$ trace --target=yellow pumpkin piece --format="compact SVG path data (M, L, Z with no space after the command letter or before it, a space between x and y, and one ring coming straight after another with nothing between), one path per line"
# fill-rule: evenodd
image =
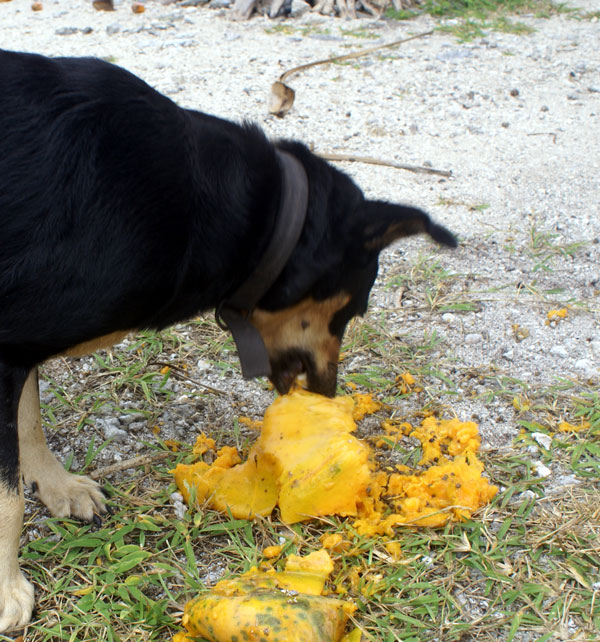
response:
M355 402L352 414L354 421L361 421L367 414L371 414L377 411L381 408L382 404L372 398L370 394L357 393L353 395L354 402Z
M224 446L217 453L217 457L213 463L213 467L230 468L235 465L240 463L242 461L237 451L234 447Z
M325 582L333 569L333 563L325 550L319 550L305 557L289 556L285 571L277 572L273 569L263 573L254 567L239 577L218 582L210 592L186 604L183 620L187 633L178 635L173 642L187 642L195 637L203 637L212 642L230 642L234 640L253 642L340 642L348 617L356 610L353 604L336 599L321 596ZM361 640L355 637L349 640Z
M249 642L338 642L342 636L349 616L353 613L355 606L334 598L300 594L294 595L280 591L258 590L252 594L224 596L211 592L197 598L186 605L183 623L190 635L205 638L211 642L230 642L237 639Z
M322 595L326 582L333 569L333 563L328 553L324 550L318 550L304 557L292 555L286 560L285 570L276 572L272 567L265 572L254 567L237 578L222 580L215 585L213 591L223 595L236 595L250 593L260 590L267 589L271 590L278 589L313 595Z
M342 552L350 549L351 543L343 538L342 534L338 533L326 533L321 536L320 540L322 545L324 549L329 550L336 552Z
M262 427L262 420L254 420L245 416L241 416L238 418L238 422L252 430L260 431Z
M412 374L408 372L401 374L400 376L404 383L410 386L415 384L415 380Z
M582 420L579 425L575 425L565 421L561 421L558 425L558 430L561 432L579 432L589 428L591 424L588 422Z
M196 439L195 444L193 448L193 454L200 456L210 450L215 450L215 440L209 437L203 432L201 432Z
M206 472L204 479L211 489L210 500L211 507L222 512L230 512L235 517L241 519L251 519L257 515L265 516L270 514L276 505L279 491L278 481L280 470L278 463L270 454L260 453L242 464L226 469L214 465Z
M497 487L490 484L489 480L481 476L483 465L472 452L459 456L452 462L447 462L431 467L419 475L408 475L392 474L389 479L387 494L394 497L394 504L399 511L399 515L403 523L416 523L420 526L440 526L452 518L460 521L470 517L472 512L490 501L498 491Z
M353 631L346 635L341 638L340 642L361 642L362 638L362 633L360 629L356 628Z
M211 506L219 510L230 510L234 517L246 518L259 514L265 516L278 501L282 521L292 523L320 516L336 514L353 516L357 514L357 504L365 496L370 479L369 464L369 448L350 434L356 427L352 415L354 401L349 396L331 399L301 390L297 390L276 400L266 411L260 436L250 451L247 462L237 466L240 459L234 448L225 447L218 451L218 457L209 469L202 467L185 472L185 468L177 467L176 481L186 500L190 497L189 488L185 491L181 484L198 482L201 486L197 494L200 499L209 498Z
M314 595L319 595L323 593L324 587L327 580L334 568L333 562L326 550L321 549L303 557L291 555L287 559L284 572L277 575L286 575L287 586L280 586L284 588Z
M393 562L398 562L403 557L400 543L396 541L389 541L384 544L386 550L389 554Z
M270 559L277 557L281 554L283 547L280 545L272 545L274 546L269 546L263 549L262 553L265 558Z
M231 512L233 517L241 519L250 519L257 515L267 515L271 513L276 504L279 490L278 479L280 472L276 461L270 455L262 455L232 468L227 468L214 464L210 466L202 461L192 465L179 464L173 472L176 483L186 502L190 502L192 488L194 489L198 503L208 500L210 507L223 512ZM229 450L222 455L221 462L236 461Z
M352 417L353 400L347 396L332 399L299 390L276 400L266 411L261 435L250 453L256 449L271 453L281 465L279 505L283 522L292 523L305 520L311 517L336 514L343 515L357 515L357 502L365 496L370 479L368 447L350 434L356 427Z
M163 443L170 451L174 452L178 452L179 450L180 442L176 440L170 439L166 439Z
M546 325L550 325L550 323L555 322L559 322L557 321L563 320L568 317L568 308L562 308L560 309L555 309L548 311L547 316Z
M477 426L474 422L461 422L457 419L443 420L427 417L418 428L411 429L410 424L384 424L387 433L403 431L420 440L424 454L419 465L426 465L437 462L426 470L417 472L403 465L395 467L401 474L388 475L382 471L373 474L367 499L361 502L359 517L354 523L354 527L360 535L370 536L383 535L393 536L394 528L401 525L427 526L432 527L442 526L450 520L462 520L469 517L473 511L488 503L495 495L498 489L482 476L483 465L474 454L481 444ZM390 502L395 512L389 513Z
M210 466L204 462L199 462L190 465L182 464L178 464L174 470L170 471L174 476L174 480L186 503L190 503L193 488L197 501L202 502L206 497L210 490L209 485L203 480L204 475Z

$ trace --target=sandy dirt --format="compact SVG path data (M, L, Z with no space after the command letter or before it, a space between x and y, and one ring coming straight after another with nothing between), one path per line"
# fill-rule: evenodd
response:
M598 384L600 358L599 295L600 289L600 55L598 22L557 15L545 20L523 15L517 19L535 30L526 36L494 31L463 44L450 33L440 32L347 64L313 68L289 80L298 95L292 111L282 120L267 114L269 87L286 68L427 31L437 25L428 17L402 22L364 17L352 22L308 13L285 21L257 17L248 22L234 22L227 11L147 3L146 12L135 16L124 2L112 13L95 12L88 1L45 0L43 11L32 13L29 0L0 3L0 47L53 55L101 56L129 69L181 105L239 121L246 118L258 122L271 138L290 137L312 144L317 152L347 153L452 171L448 178L359 163L339 163L362 186L368 196L420 205L461 238L457 251L438 251L425 239L411 239L385 251L367 322L393 343L400 342L417 352L434 336L437 343L423 358L431 367L422 380L429 397L449 413L479 421L486 449L507 448L520 428L512 397L555 386L559 377L586 391ZM98 465L144 452L156 420L162 427L162 436L189 440L199 428L227 431L238 414L260 417L274 396L261 382L242 382L233 351L206 353L206 341L197 328L179 330L202 347L188 355L188 378L169 382L171 399L151 422L130 412L141 406L132 392L87 410L88 427L71 437L74 420L55 399L56 384L63 385L72 400L93 392L89 382L100 366L92 359L48 364L41 395L46 405L56 403L51 441L63 457L74 455L73 468L80 466L91 433L116 439L99 457ZM391 371L384 349L353 352L343 363L343 375ZM391 411L403 415L425 401L401 400ZM568 319L548 325L548 311L568 307ZM190 403L204 389L193 381L225 391ZM551 471L549 483L562 483L561 471ZM595 0L573 3L592 11ZM106 387L105 376L93 380Z

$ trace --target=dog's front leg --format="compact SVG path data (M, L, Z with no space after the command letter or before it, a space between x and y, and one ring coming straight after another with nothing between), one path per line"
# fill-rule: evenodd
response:
M0 361L0 633L16 627L24 626L30 619L34 603L34 588L25 578L19 569L18 560L19 539L23 521L24 505L23 489L19 469L19 452L17 423L19 399L27 374L27 369L12 367Z
M86 521L91 521L96 513L102 513L106 511L103 494L98 484L86 476L73 474L66 471L48 448L41 424L37 371L36 367L29 375L25 383L19 406L18 421L20 459L24 482L48 508L54 517L77 517Z

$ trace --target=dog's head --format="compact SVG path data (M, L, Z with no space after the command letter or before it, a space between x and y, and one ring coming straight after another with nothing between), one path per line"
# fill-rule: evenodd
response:
M272 371L271 380L279 393L286 393L298 375L305 372L309 390L329 396L335 395L339 355L343 335L350 318L366 313L369 295L377 274L379 253L398 238L425 232L439 243L454 247L457 241L450 232L433 222L427 214L417 209L384 202L367 200L350 178L311 154L303 145L287 143L285 149L300 159L307 172L309 183L309 198L306 224L299 243L282 273L251 315L250 320L260 333L268 351Z

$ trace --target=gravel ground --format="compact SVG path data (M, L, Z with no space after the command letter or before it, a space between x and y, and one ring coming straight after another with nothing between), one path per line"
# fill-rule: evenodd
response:
M349 64L314 67L289 81L298 94L292 111L282 120L267 114L269 86L285 70L304 63L430 30L436 25L428 16L405 22L367 18L347 21L307 13L281 22L257 17L248 22L232 22L227 11L148 2L144 14L133 14L128 3L119 3L114 13L95 12L89 1L46 0L42 11L32 13L29 0L0 3L0 47L56 55L88 55L104 57L132 71L180 104L236 120L254 119L274 138L293 137L314 145L316 151L354 154L453 171L450 179L364 164L341 163L370 196L421 205L462 238L459 250L436 253L424 239L412 239L385 251L369 319L385 318L388 335L417 346L434 329L442 341L427 357L454 364L447 372L457 389L439 398L463 419L478 419L487 448L508 447L518 428L512 408L502 401L487 399L488 380L470 376L474 372L513 377L537 388L552 385L558 375L588 385L598 382L600 358L598 295L600 288L600 220L598 203L600 164L600 55L598 21L556 16L546 20L524 15L518 19L536 30L529 35L492 32L467 44L442 31ZM230 393L189 403L198 386L186 381L169 381L171 397L158 418L163 437L187 439L199 428L227 429L239 413L259 417L273 397L260 382L243 382L233 365L233 355L223 357L225 365L204 359L201 351L189 357L189 377ZM128 457L145 449L144 442L153 440L152 426L143 415L135 415L137 401L124 397L88 412L98 435L115 437L98 462ZM45 375L66 386L73 400L85 391L98 364L90 358L72 362L56 362L47 366ZM444 280L443 296L450 301L469 300L473 305L465 311L423 305L428 283L416 277L437 262L453 277ZM59 420L50 441L63 456L74 452L76 469L85 453L90 433L66 438L73 422ZM379 360L359 355L344 363L345 372L366 370ZM570 304L569 319L554 325L546 324L548 310ZM401 274L408 275L401 289L382 287ZM52 403L54 385L43 384L42 400ZM576 6L597 10L596 0L580 0Z

